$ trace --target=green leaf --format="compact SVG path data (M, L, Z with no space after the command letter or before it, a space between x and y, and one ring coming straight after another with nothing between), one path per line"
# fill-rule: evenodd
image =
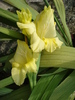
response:
M66 70L68 70L63 68L59 68L53 72L44 74L38 75L39 76L48 76L57 74Z
M8 57L6 61L5 60L5 65L3 69L5 70L3 71L7 71L5 72L10 73L12 66L10 62L9 61L14 55L14 53L13 53L9 55L8 56Z
M2 96L9 93L13 91L13 89L5 88L1 88L0 91L0 96Z
M21 10L22 8L27 9L27 8L31 11L32 15L32 18L35 19L37 14L39 13L31 7L29 6L25 3L24 3L20 0L15 0L15 3L14 0L3 0L6 2L12 5Z
M0 88L2 88L9 85L14 83L14 81L13 81L11 76L2 80L0 80Z
M67 45L71 45L68 43L67 42L67 37L65 33L63 28L62 27L62 26L59 21L56 17L54 13L54 18L59 29L61 33L62 34L60 34L63 39Z
M48 99L51 100L68 100L68 98L75 90L75 70L61 83L55 90L54 90L50 98Z
M61 19L64 29L65 32L68 39L67 43L68 41L72 47L72 41L70 33L66 23L65 12L65 10L64 5L62 0L54 0L55 5L57 9L59 15Z
M23 34L20 33L14 30L9 29L1 27L0 28L0 32L4 34L14 38L23 40Z
M44 77L40 78L38 82L32 92L28 100L41 100L41 96L45 93L44 92L46 89L49 83L53 77L54 76L47 76L49 77Z
M41 98L41 100L49 100L49 98L53 91L60 83L63 79L67 72L68 71L66 71L55 75L54 76L50 82L44 93ZM56 100L58 99L53 99ZM60 100L61 100L61 99L60 98Z
M8 56L3 56L5 57L0 57L0 63L3 63L7 60Z
M5 61L9 58L7 57L14 55L12 54L6 56L0 57L0 63L2 63L7 62Z
M53 91L62 80L66 74L67 72L68 71L64 71L64 72L54 75L40 78L32 92L30 96L29 100L49 100L49 97ZM57 79L58 79L58 80L57 81Z
M0 41L4 41L8 40L8 41L13 39L7 38L3 38L1 39L0 40Z
M11 40L13 39L9 36L0 32L0 41L5 40Z
M17 14L15 14L6 10L4 10L0 8L0 16L1 16L8 19L9 20L11 20L17 22L18 20L18 18Z
M20 89L15 90L7 95L4 96L0 98L0 100L10 100L8 99L15 100L28 100L30 93L31 93L29 85L26 85L19 88Z
M57 67L68 68L75 69L75 48L71 47L62 46L60 49L56 49L53 53L49 53L45 51L42 52L41 58L40 67Z
M26 4L26 0L19 0L23 3Z

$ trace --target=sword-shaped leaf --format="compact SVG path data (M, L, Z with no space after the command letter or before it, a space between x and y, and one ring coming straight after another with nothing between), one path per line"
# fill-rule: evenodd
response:
M17 22L18 20L18 16L16 14L6 10L3 10L1 7L0 9L0 16L8 19L9 20L11 20Z
M28 100L28 98L31 92L29 85L24 85L26 86L23 86L18 89L17 89L10 93L0 98L0 100L9 100L11 97L11 100Z
M13 91L13 89L5 88L1 88L0 91L0 96L2 96L9 93Z
M25 3L24 3L20 0L15 0L15 3L14 0L3 0L6 2L12 5L21 10L22 8L27 9L27 8L31 11L33 19L35 19L37 14L39 13L31 7Z
M11 76L2 80L0 80L0 88L2 88L9 85L14 83L14 82Z
M65 12L65 10L64 5L62 0L54 0L55 5L57 9L59 15L61 19L64 29L66 35L68 39L67 38L67 42L69 42L69 43L72 47L72 41L70 33L66 23Z
M20 33L14 30L9 29L2 27L0 27L0 32L4 34L13 38L19 39L23 40L23 34Z
M52 53L49 53L45 51L42 52L41 58L40 67L57 67L68 68L75 69L75 48L71 47L63 46L59 49L58 49Z
M55 88L55 87L59 86L58 85L64 77L66 75L67 71L54 75L45 77L40 78L40 79L36 85L36 86L33 90L31 94L29 99L27 100L48 100L49 98L49 97ZM57 81L57 79L58 79L58 80Z
M68 100L69 96L75 91L75 70L61 83L55 90L54 90L50 98L48 99L51 100ZM75 99L71 99L69 100L73 100Z

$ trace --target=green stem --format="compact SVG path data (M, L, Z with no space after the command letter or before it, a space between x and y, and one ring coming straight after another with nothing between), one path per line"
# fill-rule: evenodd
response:
M57 25L61 32L63 36L67 43L68 40L67 37L64 33L65 33L60 23L54 14L54 18L57 24Z
M38 59L36 63L37 67L37 73L28 73L28 74L29 81L30 85L32 91L33 89L36 85L37 78L37 74L39 69L40 62L41 54L40 52L39 55Z
M33 85L35 88L36 84L37 76L34 72L33 74L33 80L34 80Z
M33 78L33 73L28 73L28 77L31 89L32 91L33 89L33 80L32 82Z
M47 0L44 0L45 3L48 8L49 4Z
M36 63L37 67L37 73L35 74L34 72L33 77L33 81L34 79L33 83L35 85L33 85L35 88L36 84L37 76L39 69L40 61L41 57L41 53L39 53L39 55L38 59Z

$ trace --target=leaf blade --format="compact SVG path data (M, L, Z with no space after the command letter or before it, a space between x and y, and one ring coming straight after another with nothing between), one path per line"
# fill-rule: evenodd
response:
M49 53L45 51L42 52L41 60L40 65L40 67L57 67L66 68L70 68L75 69L75 48L63 46L61 48L56 50L52 53Z
M48 99L51 100L68 100L69 95L73 93L75 89L75 70L61 83L55 90L54 90L50 98Z
M13 89L5 88L1 88L0 91L0 96L2 96L9 93L13 91Z
M23 37L23 34L20 33L14 30L9 29L2 27L0 27L0 32L4 34L17 39L21 39L22 41Z
M0 16L1 16L8 19L13 21L16 22L18 21L18 17L17 14L10 12L6 10L4 10L0 8Z
M13 81L11 76L2 80L0 80L0 88L2 88L11 84L15 82Z
M49 76L51 77L44 77L40 78L40 79L33 90L33 91L30 96L28 100L41 100L41 97L43 94L50 81L53 77L54 76ZM38 87L39 87L39 88L38 89ZM39 91L40 91L40 92L39 93Z
M31 7L27 5L27 4L22 2L19 0L15 0L15 3L14 0L3 0L6 2L13 5L14 6L21 10L22 8L26 9L27 7L31 12L32 14L32 18L35 19L38 13L38 12Z
M63 79L67 72L68 71L64 71L64 72L54 75L53 79L51 81L45 91L41 99L42 100L49 100L49 98L51 95L53 91L60 83Z
M19 88L20 89L15 90L7 95L4 96L0 98L0 100L9 100L10 97L11 99L12 100L28 100L28 98L31 92L29 85L26 85Z
M62 0L54 0L55 5L57 9L59 15L61 19L64 29L66 35L68 39L67 42L69 41L69 42L72 47L72 41L70 33L66 23L65 12L65 8Z

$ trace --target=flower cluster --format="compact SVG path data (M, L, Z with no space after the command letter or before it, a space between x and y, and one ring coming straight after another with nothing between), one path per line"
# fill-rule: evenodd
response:
M23 8L21 12L19 11L17 11L18 16L19 20L19 22L17 22L18 27L21 29L23 34L29 38L30 42L30 49L27 44L23 41L18 40L18 46L16 52L14 56L10 61L12 64L12 77L14 81L17 85L19 85L23 84L25 77L26 79L26 74L32 72L36 73L37 71L36 59L33 57L33 53L36 52L40 52L45 49L45 50L49 52L53 52L56 48L60 48L62 44L62 43L58 38L56 34L55 24L54 19L53 10L50 6L48 7L45 6L43 11L39 14L37 16L35 20L33 22L32 19L32 15L28 9L24 10Z

